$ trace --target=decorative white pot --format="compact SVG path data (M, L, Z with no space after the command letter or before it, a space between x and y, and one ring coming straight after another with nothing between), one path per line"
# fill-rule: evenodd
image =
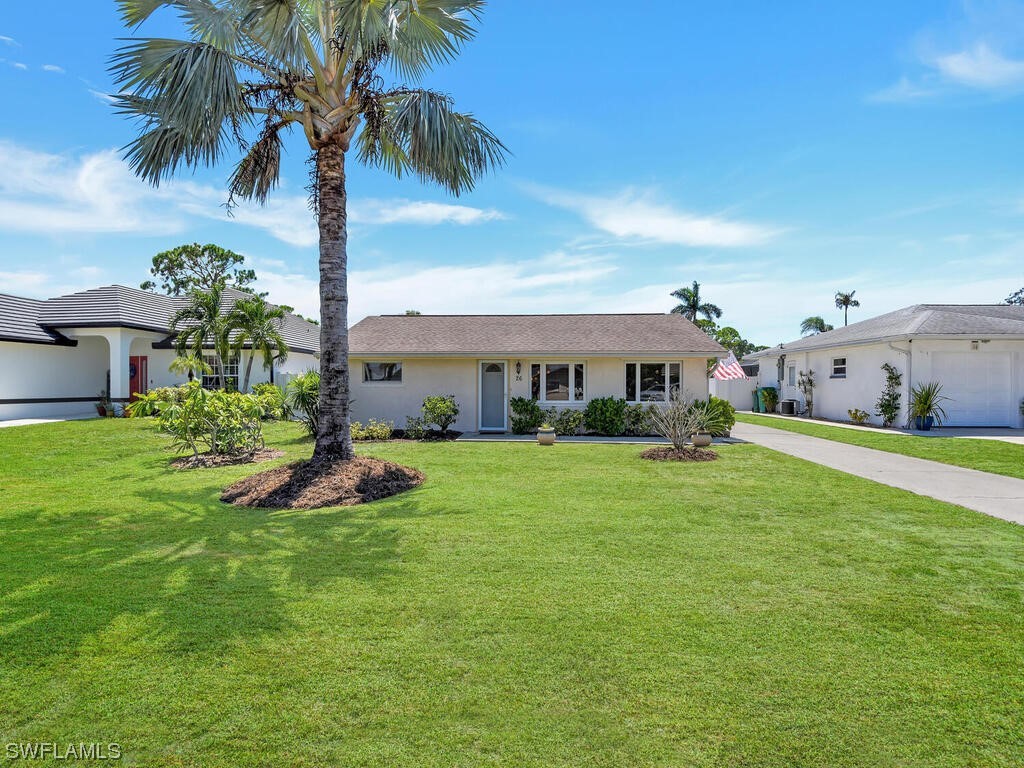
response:
M711 445L712 441L712 435L709 433L702 433L704 432L695 434L691 437L692 442L695 447L707 447Z
M538 428L537 439L538 444L543 445L552 445L555 443L556 435L554 428Z

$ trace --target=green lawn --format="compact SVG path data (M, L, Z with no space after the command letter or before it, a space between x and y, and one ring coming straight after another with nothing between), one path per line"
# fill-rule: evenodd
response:
M855 429L737 412L736 417L738 421L765 426L841 442L983 471L1024 479L1024 445L1008 443L997 440L908 435Z
M1024 743L1024 528L746 445L723 446L720 462L686 465L640 461L641 446L564 444L549 449L526 443L377 444L361 450L421 468L429 480L412 493L363 507L296 512L237 509L218 503L219 490L254 466L184 472L169 470L162 440L145 420L99 420L0 430L0 736L3 741L118 742L131 766L1005 766L1020 763ZM293 425L274 425L268 436L293 459L312 448Z

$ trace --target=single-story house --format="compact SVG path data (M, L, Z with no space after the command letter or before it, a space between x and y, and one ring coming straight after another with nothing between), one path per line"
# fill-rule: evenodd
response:
M925 304L915 305L827 332L802 338L749 356L760 361L759 385L779 387L780 398L805 402L798 388L799 371L814 370L816 385L813 394L813 415L836 420L847 420L850 408L870 412L874 423L881 421L873 415L886 378L880 366L888 362L903 374L902 410L897 425L904 426L911 387L934 380L942 385L948 426L1022 427L1021 403L1024 398L1024 307L1007 305L957 305Z
M188 376L169 373L168 367L175 357L174 337L169 328L171 318L188 300L118 285L112 285L44 300L0 294L0 420L70 416L89 412L103 390L116 402L127 402L134 393L144 393L153 387L182 384ZM265 372L259 359L254 362L250 384L272 380L277 376L318 368L320 328L290 313L283 320L281 332L289 346L288 360ZM239 376L239 360L231 360L226 367L226 376ZM227 299L232 301L246 294L229 289Z
M509 400L514 397L534 398L544 407L583 408L591 398L610 396L643 403L666 401L673 386L700 398L708 395L706 359L726 356L724 349L680 314L579 314L571 315L395 315L369 316L350 328L352 419L385 419L402 428L408 416L418 415L425 396L454 394L461 410L454 428L461 431L506 431L509 427Z

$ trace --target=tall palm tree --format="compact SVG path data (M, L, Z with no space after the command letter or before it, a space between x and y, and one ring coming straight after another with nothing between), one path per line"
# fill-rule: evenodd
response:
M233 346L239 356L247 344L250 348L241 391L248 392L253 361L258 352L262 354L263 368L270 370L275 361L287 360L288 346L281 332L285 312L281 308L271 306L259 296L251 296L237 301L226 319L227 330Z
M119 110L140 120L140 134L126 149L126 157L137 174L156 185L182 167L215 165L233 144L243 153L229 182L230 198L264 202L280 177L284 134L294 125L300 128L312 155L312 205L318 220L321 318L321 358L320 417L314 459L347 458L354 456L349 426L346 161L351 151L361 163L436 183L455 195L470 190L482 174L503 164L507 150L497 137L471 114L457 112L449 95L422 88L387 84L383 77L391 72L399 82L418 82L434 65L450 62L474 35L484 0L117 0L125 23L134 30L162 6L179 12L187 29L187 39L134 38L114 55L112 65L120 89Z
M722 311L718 306L712 303L703 301L700 295L700 284L695 280L690 287L683 287L671 293L672 297L679 299L681 303L672 309L672 313L685 315L692 323L696 321L699 315L712 322L721 317Z
M835 306L844 311L844 326L848 324L848 308L856 308L860 306L860 302L854 298L855 290L848 293L842 292L836 292L835 297Z
M230 358L231 350L226 313L222 312L221 304L224 288L219 284L206 291L194 290L190 292L188 304L174 314L169 323L170 330L176 334L175 347L179 357L190 356L201 360L206 347L212 348L214 360L213 374L216 378L219 388L225 388L224 363Z
M801 324L801 333L803 336L812 335L834 330L833 326L825 322L821 316L812 316L803 320Z

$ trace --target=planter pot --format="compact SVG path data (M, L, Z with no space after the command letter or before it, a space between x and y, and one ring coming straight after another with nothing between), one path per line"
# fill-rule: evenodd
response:
M712 435L709 433L697 433L690 438L695 447L707 447L711 445L712 441Z
M105 417L107 412L106 407L102 405L96 404L96 410L99 417Z
M930 431L934 423L934 419L932 416L920 417L922 416L915 417L914 423L917 431Z
M538 444L543 445L552 445L555 443L556 435L554 428L542 429L544 428L538 430L537 439Z

